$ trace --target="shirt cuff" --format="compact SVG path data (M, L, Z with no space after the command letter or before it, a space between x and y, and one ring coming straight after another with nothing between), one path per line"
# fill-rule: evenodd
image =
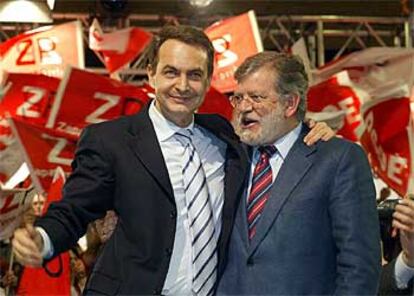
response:
M41 256L45 259L49 259L52 257L54 250L53 246L51 242L50 238L47 233L43 228L39 227L35 227L36 230L38 231L42 238L43 242L43 248L41 251Z
M408 283L414 276L414 268L409 267L403 260L402 257L402 251L397 258L396 260L394 272L396 283L398 289L405 289L408 287Z

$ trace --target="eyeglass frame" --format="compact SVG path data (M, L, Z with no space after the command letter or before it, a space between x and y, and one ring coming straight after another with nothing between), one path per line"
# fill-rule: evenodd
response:
M270 101L271 97L270 95L267 96L255 94L234 94L229 97L230 104L232 105L233 109L234 108L240 104L241 102L247 98L251 103L256 104L261 104L265 102Z

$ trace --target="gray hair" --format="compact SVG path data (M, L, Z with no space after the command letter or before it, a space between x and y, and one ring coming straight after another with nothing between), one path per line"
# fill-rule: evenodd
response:
M237 82L241 82L245 77L252 74L263 67L269 67L270 69L275 71L276 80L274 85L276 93L279 95L281 100L287 100L292 94L299 95L300 100L296 116L298 120L302 121L305 117L307 101L308 81L308 77L303 62L299 56L282 53L272 52L262 52L248 58L238 68L234 75Z

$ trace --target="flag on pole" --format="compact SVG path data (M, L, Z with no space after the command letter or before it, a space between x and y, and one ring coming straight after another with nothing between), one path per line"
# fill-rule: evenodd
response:
M244 60L248 57L259 52L263 51L263 47L254 10L250 11L241 15L225 19L217 22L205 29L205 32L210 39L215 49L215 62L214 71L211 84L214 88L223 93L233 91L236 85L234 78L234 73Z
M110 73L117 71L128 63L134 60L144 49L148 45L152 38L152 34L138 27L133 27L120 30L109 33L104 33L97 19L94 19L89 30L89 45L90 49L99 52L103 55L105 66Z

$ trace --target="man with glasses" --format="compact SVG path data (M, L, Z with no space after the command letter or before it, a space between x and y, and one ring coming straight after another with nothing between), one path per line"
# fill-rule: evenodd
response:
M234 108L233 125L242 142L251 146L250 153L251 162L250 175L245 181L245 192L239 203L229 244L227 265L218 287L218 294L239 295L306 295L355 295L376 294L380 272L380 245L379 228L375 200L375 191L368 161L362 149L356 144L337 138L311 146L304 145L303 137L309 130L303 123L306 106L306 95L308 88L308 81L303 64L297 57L273 52L263 52L247 59L238 69L235 75L238 85L231 99Z

